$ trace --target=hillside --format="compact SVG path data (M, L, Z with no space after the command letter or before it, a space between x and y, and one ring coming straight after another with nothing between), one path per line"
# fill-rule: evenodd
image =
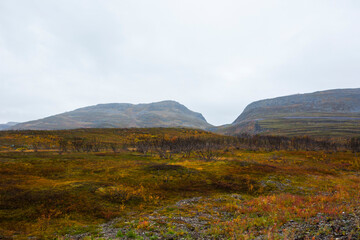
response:
M342 135L360 135L360 89L337 89L335 90L330 90L304 94L299 94L262 100L254 102L248 105L238 118L231 124L224 126L218 128L218 132L226 134L237 134L241 133L262 134L291 135L337 136Z
M9 123L1 124L0 125L0 130L4 130L8 129L13 126L19 123L15 122L7 122Z
M10 128L13 130L22 130L26 129L33 130L52 130L65 129L88 128L124 128L139 127L143 128L154 127L183 127L204 129L211 126L200 113L193 112L184 106L174 101L164 101L148 104L133 104L121 103L101 104L82 108L38 120L18 124Z

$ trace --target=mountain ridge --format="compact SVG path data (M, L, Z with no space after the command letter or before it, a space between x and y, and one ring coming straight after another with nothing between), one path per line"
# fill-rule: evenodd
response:
M117 128L140 127L184 127L204 129L213 126L208 123L202 114L192 111L183 105L175 101L169 100L159 102L138 104L122 103L117 103L99 104L80 108L41 119L18 124L10 128L13 130L53 130L64 129L87 128Z
M309 129L313 129L313 131L319 131L327 136L326 130L337 132L342 131L340 127L340 123L345 123L349 126L352 125L347 131L360 129L356 126L360 118L360 88L352 88L350 89L334 89L322 91L318 91L311 93L297 94L266 99L261 100L250 103L238 117L230 124L218 127L216 131L219 133L231 135L243 133L258 134L264 133L271 134L289 134L295 129L301 128L305 129L307 124ZM309 131L300 131L295 134L309 134ZM284 130L285 126L289 129Z
M135 104L127 103L104 103L80 108L41 119L18 124L11 127L7 126L6 130L50 130L84 128L104 128L155 127L178 127L197 128L228 135L233 135L245 133L254 134L296 135L321 134L327 135L336 134L360 134L360 92L360 88L353 88L349 89L334 89L310 93L296 94L260 100L250 103L232 123L219 126L213 126L207 122L201 113L193 112L183 105L173 100L165 100L160 102Z
M261 100L250 103L233 123L237 123L247 119L253 119L257 117L262 117L269 115L262 112L262 115L258 115L254 112L255 108L257 111L266 110L266 108L272 109L272 113L284 113L294 115L293 113L304 112L312 114L313 113L350 113L348 112L360 113L360 105L349 104L348 98L357 99L356 103L360 103L360 89L333 89L331 90L319 91L311 93L297 94ZM331 97L337 97L336 102L332 101ZM279 109L285 104L287 104L284 109Z

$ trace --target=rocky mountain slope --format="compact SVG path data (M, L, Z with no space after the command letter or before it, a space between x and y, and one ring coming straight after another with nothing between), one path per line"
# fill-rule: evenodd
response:
M254 134L261 133L293 135L305 134L316 135L330 135L349 132L352 133L355 131L360 133L360 89L338 89L334 90L330 90L304 94L299 94L262 100L254 102L248 105L238 118L231 124L217 128L217 131L225 134L236 134L245 132Z
M19 130L29 129L34 130L47 130L64 129L87 128L119 128L142 127L181 127L205 129L211 126L200 113L194 112L177 102L173 101L164 101L148 104L133 104L121 103L101 104L82 108L38 120L17 124L10 129Z

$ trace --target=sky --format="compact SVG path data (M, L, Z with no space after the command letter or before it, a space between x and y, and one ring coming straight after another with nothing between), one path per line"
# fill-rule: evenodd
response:
M0 123L11 121L22 122L41 118L86 106L102 103L147 103L165 100L176 100L194 111L202 113L209 123L219 125L233 122L246 106L253 101L287 95L339 88L360 88L360 0L303 0L299 1L281 0L89 0L0 0Z

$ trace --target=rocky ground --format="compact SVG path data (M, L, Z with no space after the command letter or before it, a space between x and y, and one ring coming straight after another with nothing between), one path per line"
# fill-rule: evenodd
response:
M229 237L215 232L216 222L223 222L233 218L234 214L229 211L223 211L218 206L226 203L231 199L242 202L243 196L235 194L217 198L210 198L198 197L182 200L172 205L159 209L153 213L136 217L137 220L125 219L116 219L101 226L99 233L94 236L90 236L90 234L82 234L74 236L67 236L67 238L74 239L181 239L228 239ZM230 236L231 239L327 239L360 239L360 209L356 213L348 214L344 213L337 217L332 217L320 213L316 216L306 220L291 220L283 225L278 227L273 232L271 228L265 234L261 231L251 233L244 231L243 235L238 235Z
M287 235L288 239L305 239L312 238L312 236L316 236L315 239L324 239L328 240L335 239L360 239L360 211L353 214L344 214L337 218L330 217L322 214L318 214L317 216L306 221L301 222L291 221L282 226L281 230L278 232L283 236Z

